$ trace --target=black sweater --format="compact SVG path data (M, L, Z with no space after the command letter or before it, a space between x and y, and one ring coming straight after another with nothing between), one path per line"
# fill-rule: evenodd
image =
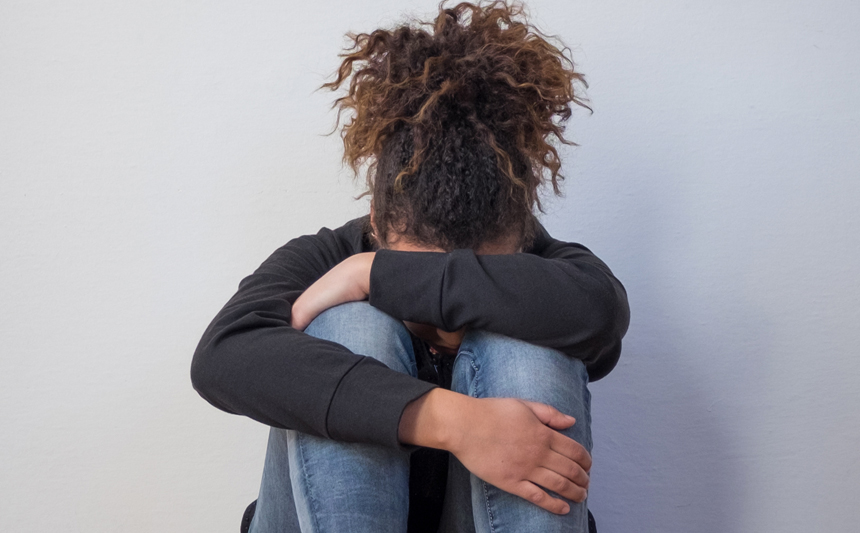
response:
M355 354L339 344L318 339L290 327L291 305L307 287L344 259L356 253L375 250L367 236L367 216L333 230L324 228L315 235L299 236L274 252L255 272L240 283L239 289L207 328L195 352L191 370L192 383L201 396L220 409L247 416L271 426L292 429L345 442L368 442L397 448L399 419L406 405L435 386L390 369L374 359ZM477 255L471 250L456 250L450 253L401 252L378 249L371 270L369 304L399 319L429 324L450 332L462 328L487 330L556 349L584 361L591 381L602 378L616 365L630 317L625 290L606 265L583 246L554 240L541 226L531 249L513 255Z

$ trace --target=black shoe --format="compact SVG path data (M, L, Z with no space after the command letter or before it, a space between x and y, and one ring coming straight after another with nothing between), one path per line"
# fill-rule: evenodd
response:
M248 533L255 511L257 502L256 500L249 504L244 512L241 523L240 529L240 533Z

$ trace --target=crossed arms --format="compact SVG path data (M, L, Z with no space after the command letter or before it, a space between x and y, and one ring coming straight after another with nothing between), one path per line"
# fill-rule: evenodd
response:
M415 444L440 447L467 457L462 444L443 443L440 435L420 434L434 426L426 416L464 407L447 391L433 390L434 386L389 369L375 360L355 354L340 345L311 337L293 326L293 304L312 285L346 259L373 249L363 235L367 220L357 219L336 230L322 229L318 234L294 239L273 253L256 272L242 281L239 290L212 322L201 340L192 363L192 382L203 397L222 410L247 416L271 426L293 429L346 442L368 442L388 446ZM483 329L556 349L584 361L592 380L602 378L616 364L630 315L624 289L606 266L583 246L557 241L542 230L528 253L482 257L463 249L448 254L377 251L366 280L370 304L401 320L429 324L443 330ZM499 415L531 417L547 432L572 425L561 414L513 400L502 406L488 405L480 409L498 408ZM572 486L557 492L576 500L585 486L590 459L568 445L566 449L577 468L558 467ZM528 494L497 485L557 513L566 509L560 500L545 501L534 489ZM358 404L366 414L360 421L343 413L354 411ZM468 468L491 483L492 472L480 474L463 461Z

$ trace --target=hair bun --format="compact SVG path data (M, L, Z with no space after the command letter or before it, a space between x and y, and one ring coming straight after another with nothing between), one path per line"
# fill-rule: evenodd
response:
M565 124L571 115L571 104L587 107L579 89L586 86L583 75L575 70L566 47L552 45L550 39L529 23L521 5L497 1L485 4L460 3L450 8L441 7L435 21L416 21L390 30L378 29L370 33L350 34L352 46L345 51L335 80L322 86L335 91L347 83L347 93L335 101L340 125L343 113L351 117L343 126L344 160L356 172L366 163L369 190L375 190L379 160L388 140L407 131L410 136L410 150L398 153L397 160L408 158L408 162L400 166L391 184L394 191L403 191L404 181L437 164L427 158L438 157L462 171L490 153L494 161L494 179L506 180L500 190L530 215L535 204L539 209L538 188L548 182L557 193L561 163L555 144L574 144L564 137ZM456 152L469 145L472 155ZM461 159L455 166L452 158Z

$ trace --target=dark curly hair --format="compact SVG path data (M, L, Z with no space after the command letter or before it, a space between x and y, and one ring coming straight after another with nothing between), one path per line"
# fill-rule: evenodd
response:
M576 86L587 87L583 75L575 70L565 47L556 47L526 19L522 5L498 1L476 4L462 3L447 9L443 0L434 22L415 21L392 30L378 29L369 34L347 34L353 45L346 49L335 80L321 87L336 90L349 79L347 94L335 100L339 126L344 111L351 117L343 126L344 159L358 176L360 167L367 163L367 183L379 239L384 244L391 229L416 243L438 246L444 249L471 248L515 235L524 246L532 239L535 225L534 208L541 209L537 191L548 182L558 195L561 162L554 143L574 144L562 135L573 104L588 108Z

